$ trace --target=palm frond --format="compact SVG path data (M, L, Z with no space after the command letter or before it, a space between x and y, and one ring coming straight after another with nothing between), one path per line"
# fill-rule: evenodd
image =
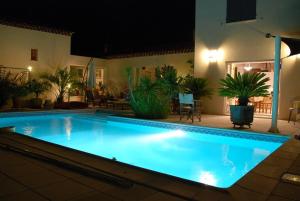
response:
M233 77L229 74L227 74L225 78L220 80L220 84L221 86L219 89L219 93L221 96L225 96L231 98L242 98L240 97L246 98L262 96L268 96L269 94L268 90L270 86L266 84L269 80L269 78L265 77L267 75L264 73L247 73L241 74L239 72L235 78Z

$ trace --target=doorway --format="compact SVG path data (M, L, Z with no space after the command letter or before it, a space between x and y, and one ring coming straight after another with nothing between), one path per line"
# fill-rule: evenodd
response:
M248 73L255 73L260 72L265 73L269 80L267 84L268 85L270 85L269 89L269 93L270 95L266 97L254 97L250 98L250 104L254 106L254 113L256 117L271 117L272 113L272 92L273 88L274 68L274 61L259 61L257 62L228 62L227 65L227 73L234 77L239 73L241 74ZM230 114L230 105L236 105L237 103L237 99L235 98L226 98L225 105L225 110L226 114Z

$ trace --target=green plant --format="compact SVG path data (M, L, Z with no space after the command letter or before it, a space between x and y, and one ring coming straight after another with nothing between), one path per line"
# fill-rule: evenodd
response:
M242 74L242 76L239 72L236 77L233 77L229 74L227 74L226 78L220 80L221 88L219 88L219 94L226 97L233 98L238 98L238 101L239 105L243 106L247 106L249 101L249 97L267 96L269 95L268 88L271 86L267 85L267 83L269 81L269 77L265 77L266 73L246 73Z
M1 107L6 104L6 102L10 99L12 95L12 91L11 91L13 87L14 83L12 81L12 74L8 72L9 73L4 73L0 78L0 107Z
M132 81L132 69L128 67L127 71L130 99L130 103L132 108L134 112L137 117L152 119L162 118L166 118L170 112L170 98L168 89L168 85L166 83L159 80L151 81L151 79L147 77L144 77L140 79L139 85L133 88Z
M49 81L54 85L57 87L56 96L56 102L58 103L62 103L65 95L68 90L68 86L73 82L73 77L71 72L70 74L70 72L67 67L62 69L60 68L57 69L54 74L45 74L41 77Z
M21 107L21 103L20 98L26 96L30 93L29 91L27 79L27 74L23 73L18 73L13 76L12 75L11 84L11 89L10 87L11 97L13 102L13 106L14 108L18 108Z
M75 80L72 80L72 83L69 90L70 95L75 96L83 95L84 93L85 88L86 90L86 86L85 81L77 79L73 79Z
M34 79L28 82L29 92L30 90L30 92L35 94L35 98L38 99L40 94L41 94L47 91L51 88L51 83L50 85L49 81L43 80L38 80Z
M195 78L194 76L188 75L184 78L184 80L182 84L182 88L183 88L185 93L192 93L194 97L194 99L199 99L202 97L208 96L209 97L212 95L213 91L211 88L208 88L208 83L206 79L202 78Z
M165 65L161 67L157 67L155 70L155 76L158 82L162 82L162 84L166 86L167 90L167 92L172 98L177 97L177 96L179 89L180 84L182 80L180 76L179 78L177 75L177 71L173 66Z
M189 74L192 75L194 74L194 59L189 59L187 62L190 66Z

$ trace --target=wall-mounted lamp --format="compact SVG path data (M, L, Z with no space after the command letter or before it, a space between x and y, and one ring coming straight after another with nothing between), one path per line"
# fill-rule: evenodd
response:
M32 66L28 66L27 69L30 73L32 70Z
M244 66L244 68L247 72L248 71L252 70L253 67L252 66L251 67L249 63L248 66Z
M222 59L223 55L223 52L220 50L216 50L217 49L213 50L208 50L206 53L206 58L207 58L209 62L216 62Z

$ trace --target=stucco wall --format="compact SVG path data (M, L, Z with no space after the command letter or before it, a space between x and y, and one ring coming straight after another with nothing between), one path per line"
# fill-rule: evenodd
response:
M195 76L204 77L208 78L210 84L215 90L213 98L204 102L205 113L214 114L224 114L225 110L225 99L217 95L217 89L219 86L219 79L224 78L226 74L226 62L248 61L258 61L273 60L274 56L274 39L265 37L266 33L278 34L293 37L299 37L300 29L300 11L300 0L289 0L285 1L277 0L257 0L257 19L253 21L226 24L226 0L196 0L196 18L195 41ZM300 92L297 88L300 84L300 79L289 79L289 76L294 76L299 75L299 61L292 62L293 58L284 60L281 74L281 85L279 118L286 119L289 105L285 98L299 94L300 96ZM205 55L207 50L216 49L220 50L223 54L219 61L209 63ZM282 56L286 56L286 46L283 44ZM296 93L292 95L289 93Z
M126 68L129 67L142 69L142 67L146 67L145 70L153 72L155 67L164 65L164 64L173 66L177 69L178 75L185 75L189 72L190 68L190 64L187 63L188 60L193 59L194 55L193 53L185 53L181 54L177 54L161 55L155 56L133 57L129 58L111 59L106 61L106 74L105 79L106 83L112 85L118 93L127 86L127 79L125 71ZM142 73L142 70L139 71Z
M29 65L33 67L32 74L34 75L44 71L50 72L58 66L66 66L67 64L70 52L70 36L61 35L27 29L3 25L0 25L0 65L12 67L27 68ZM38 49L38 61L31 61L31 48Z
M279 117L283 119L288 119L289 111L289 109L292 105L294 100L300 100L300 55L298 56L299 55L291 57L282 60L282 68L280 78L280 93L279 112L280 116Z

